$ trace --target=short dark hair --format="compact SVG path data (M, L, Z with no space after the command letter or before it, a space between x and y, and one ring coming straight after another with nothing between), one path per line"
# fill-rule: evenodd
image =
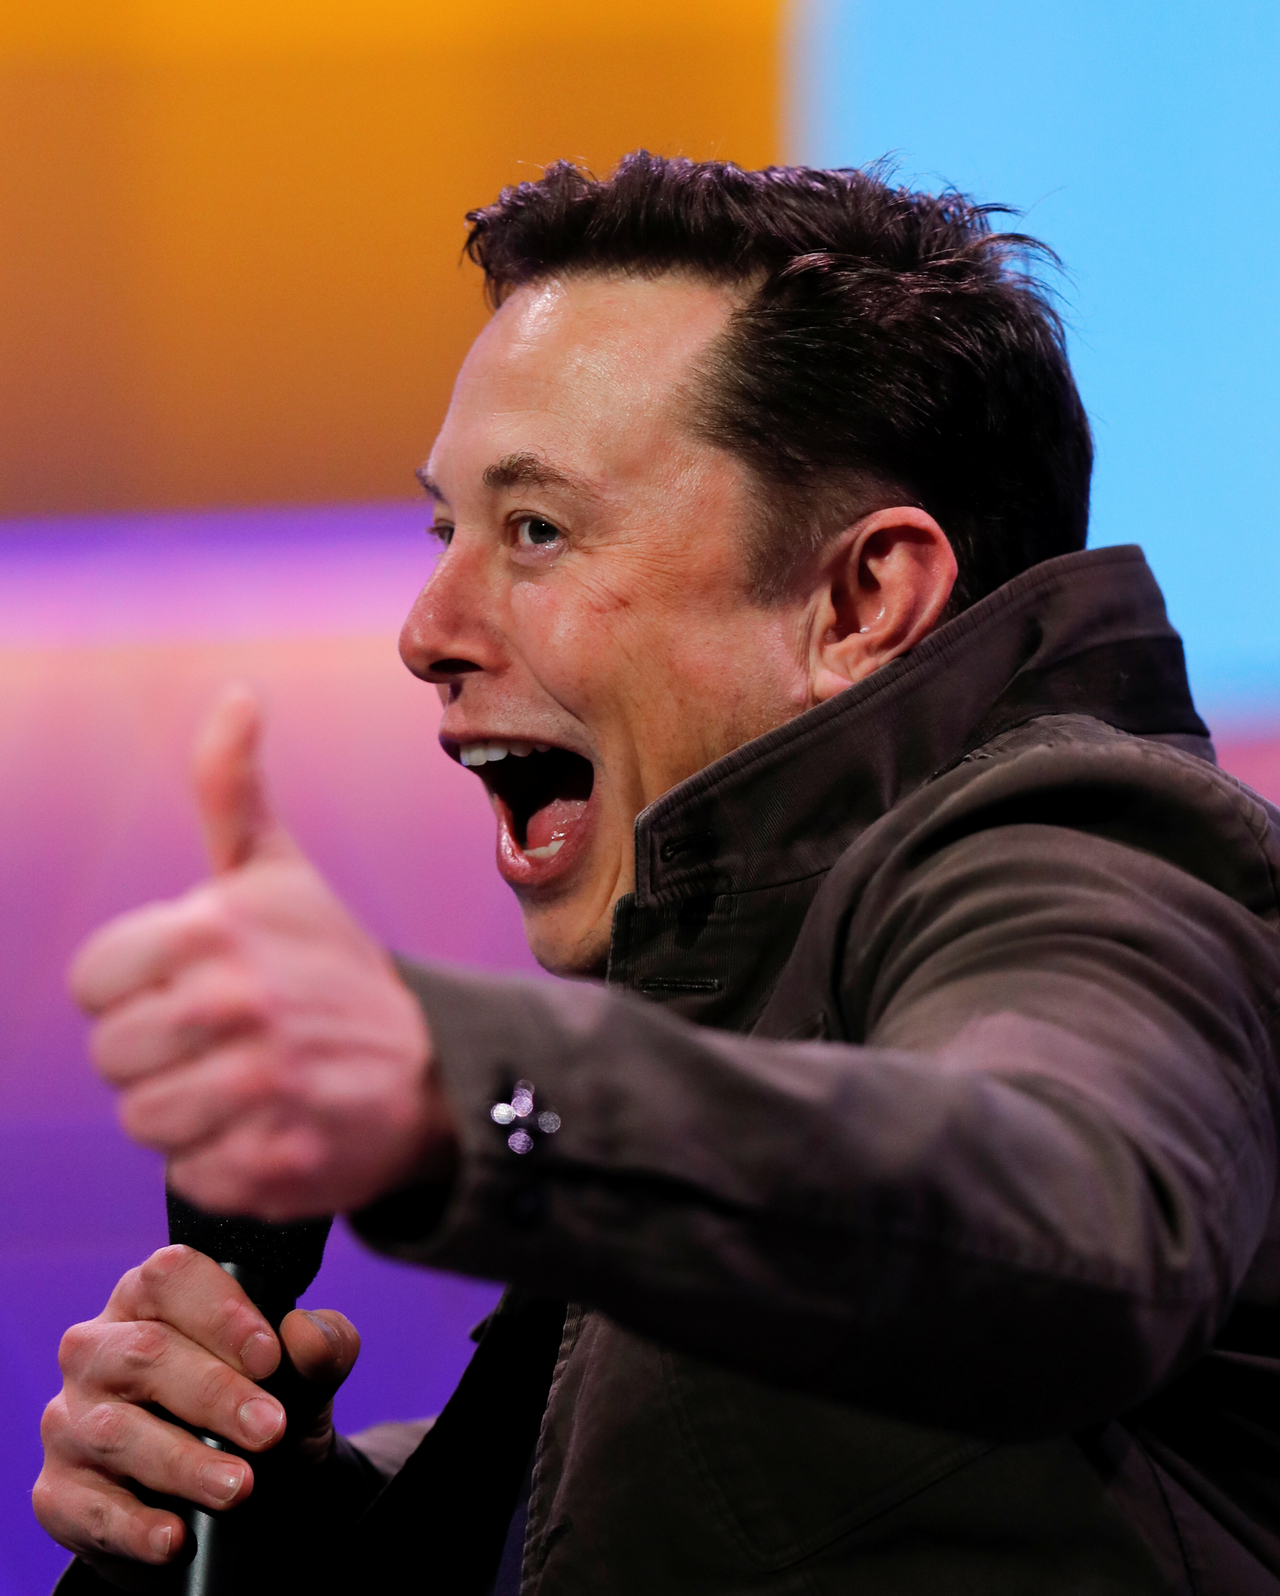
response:
M568 163L552 165L541 179L505 189L494 204L471 212L467 253L482 269L495 307L516 287L553 276L622 270L652 276L675 270L744 290L696 385L691 413L696 430L749 465L765 506L761 536L753 549L752 583L764 601L784 591L794 570L827 539L869 509L909 501L932 514L950 538L960 570L949 611L955 614L1033 563L1085 546L1093 440L1065 353L1063 325L1036 269L1057 257L1025 234L993 232L989 218L1007 207L977 204L952 190L934 195L891 186L882 163L859 171L780 167L748 172L730 163L664 159L640 150L599 181Z

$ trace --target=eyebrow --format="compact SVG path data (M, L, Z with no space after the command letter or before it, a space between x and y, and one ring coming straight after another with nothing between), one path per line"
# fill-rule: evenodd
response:
M551 465L536 454L527 451L511 454L486 469L483 475L484 485L494 491L522 487L559 488L588 493L592 492L585 482Z
M430 475L427 468L424 464L415 470L415 476L428 496L439 501L447 506L449 502L447 496L436 481Z
M499 491L522 487L559 488L593 498L598 496L586 481L551 465L539 456L529 451L521 451L507 456L483 470L482 481L487 489ZM415 474L426 493L447 506L450 500L423 465Z

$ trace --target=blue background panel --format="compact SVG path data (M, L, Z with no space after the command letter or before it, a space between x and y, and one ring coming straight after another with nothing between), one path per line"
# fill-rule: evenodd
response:
M1124 0L971 0L807 0L793 14L790 154L817 165L856 165L890 152L903 180L931 188L943 183L1026 211L1024 226L1060 254L1072 360L1097 438L1092 543L1137 542L1145 546L1186 643L1196 695L1213 722L1269 718L1280 709L1280 541L1275 532L1280 463L1276 375L1280 352L1276 259L1280 256L1280 7L1257 0Z

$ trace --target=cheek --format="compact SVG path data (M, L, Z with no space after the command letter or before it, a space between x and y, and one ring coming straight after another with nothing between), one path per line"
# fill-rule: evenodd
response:
M723 573L707 573L691 561L674 573L666 564L597 573L585 562L559 580L520 584L512 594L511 621L519 651L544 686L574 713L605 715L630 727L629 737L656 749L691 737L700 749L707 740L706 716L725 715L727 704L742 688L741 598L735 602Z
M572 689L589 700L614 697L613 686L632 677L639 667L651 664L657 642L672 629L673 617L630 588L588 578L562 583L528 583L518 588L512 599L512 622L519 650L544 682Z

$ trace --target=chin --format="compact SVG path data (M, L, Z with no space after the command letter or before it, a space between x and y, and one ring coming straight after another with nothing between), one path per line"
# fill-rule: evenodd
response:
M525 935L531 952L539 964L550 973L566 979L602 979L607 971L610 937L609 927L573 925L563 913L563 907L540 909L522 903Z

